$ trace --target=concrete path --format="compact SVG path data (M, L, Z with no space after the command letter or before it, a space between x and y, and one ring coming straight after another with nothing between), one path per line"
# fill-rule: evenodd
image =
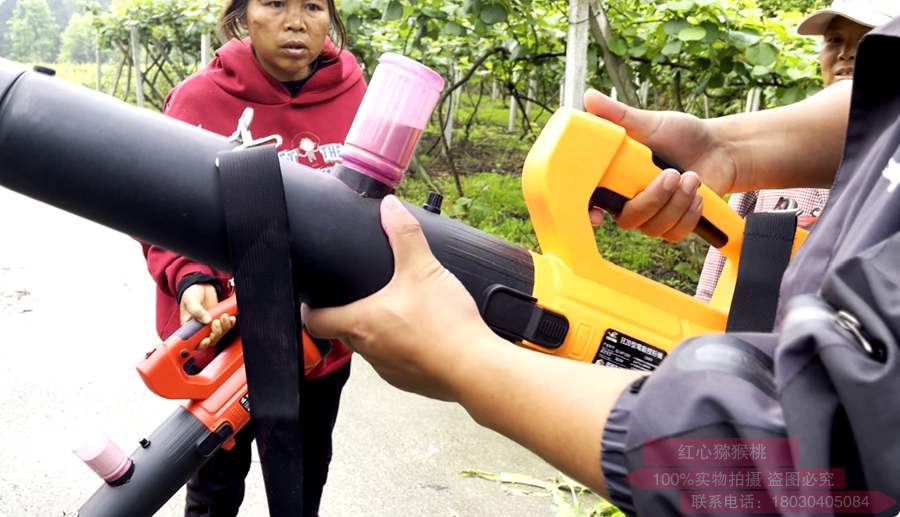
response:
M155 341L153 326L153 289L137 243L125 236L0 188L0 397L4 400L0 428L0 517L59 516L78 507L98 486L99 480L69 451L78 428L100 427L129 452L173 410L177 402L157 398L144 387L133 368ZM521 473L543 479L557 475L551 467L508 440L478 426L458 406L436 402L395 390L382 381L366 362L357 358L345 392L335 434L335 456L322 507L322 516L554 516L552 498L510 494L494 482L460 476L463 469ZM254 464L242 515L266 516L265 496L258 464ZM181 514L183 494L178 494L157 515L169 517Z

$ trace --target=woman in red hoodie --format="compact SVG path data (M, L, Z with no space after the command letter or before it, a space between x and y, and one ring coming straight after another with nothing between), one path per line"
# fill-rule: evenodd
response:
M225 136L233 134L246 107L254 109L251 131L255 138L280 135L279 155L327 173L338 158L341 147L364 94L365 81L353 54L333 45L330 34L343 43L346 33L333 0L228 0L219 27L231 40L216 52L216 57L206 68L188 78L167 95L164 114ZM335 340L321 362L307 376L304 411L304 514L316 516L332 452L331 440L340 394L349 374L350 350ZM157 331L163 339L168 336L191 317L207 324L211 322L207 309L232 292L229 275L163 249L145 244L144 251L150 272L157 285ZM244 497L244 479L250 466L253 422L236 435L236 446L230 451L220 450L187 484L186 516L235 516ZM213 322L213 334L200 345L211 346L236 323L227 316Z

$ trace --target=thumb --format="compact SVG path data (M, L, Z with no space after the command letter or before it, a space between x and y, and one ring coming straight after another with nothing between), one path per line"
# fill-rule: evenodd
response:
M315 310L304 304L301 307L301 318L305 327L310 335L319 338L340 338L346 343L349 341L342 334L352 323L354 316L353 311L346 310L346 306L342 307L319 308Z
M209 324L211 321L211 317L203 305L204 293L203 284L194 284L186 289L182 295L181 306L182 306L181 317L181 323L183 324L191 318L195 319L203 324Z
M584 105L586 111L624 127L629 135L643 142L657 128L661 121L660 116L655 112L638 109L613 99L606 95L594 89L588 89L584 95Z
M389 240L393 251L395 268L394 276L403 271L417 270L435 260L419 223L394 195L386 196L381 205L382 226Z

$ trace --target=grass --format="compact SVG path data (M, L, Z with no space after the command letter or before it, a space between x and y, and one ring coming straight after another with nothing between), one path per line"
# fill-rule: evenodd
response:
M58 78L96 90L97 69L96 63L52 63L41 65L54 69ZM108 94L112 91L119 68L117 64L111 63L104 63L101 67L101 91ZM119 99L125 93L129 80L127 76L128 70L127 65L122 71L116 94ZM131 104L136 104L136 91L133 76L131 80L128 96L125 101ZM151 98L145 95L145 108L158 111ZM163 95L168 92L162 92Z
M462 476L485 479L500 484L504 491L512 495L525 496L551 497L553 501L554 517L625 517L624 513L616 507L584 486L562 474L550 479L544 480L525 475L501 472L495 473L474 469L461 471Z

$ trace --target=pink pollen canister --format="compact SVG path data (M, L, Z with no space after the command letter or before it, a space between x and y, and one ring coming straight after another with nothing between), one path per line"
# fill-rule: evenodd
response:
M73 452L107 483L113 483L127 473L132 465L132 460L111 440L102 432L97 431L85 434L79 446L73 449Z
M386 53L381 56L341 152L341 162L348 167L373 178L393 189L403 178L417 144L444 87L444 80L438 73L412 59L393 53Z

